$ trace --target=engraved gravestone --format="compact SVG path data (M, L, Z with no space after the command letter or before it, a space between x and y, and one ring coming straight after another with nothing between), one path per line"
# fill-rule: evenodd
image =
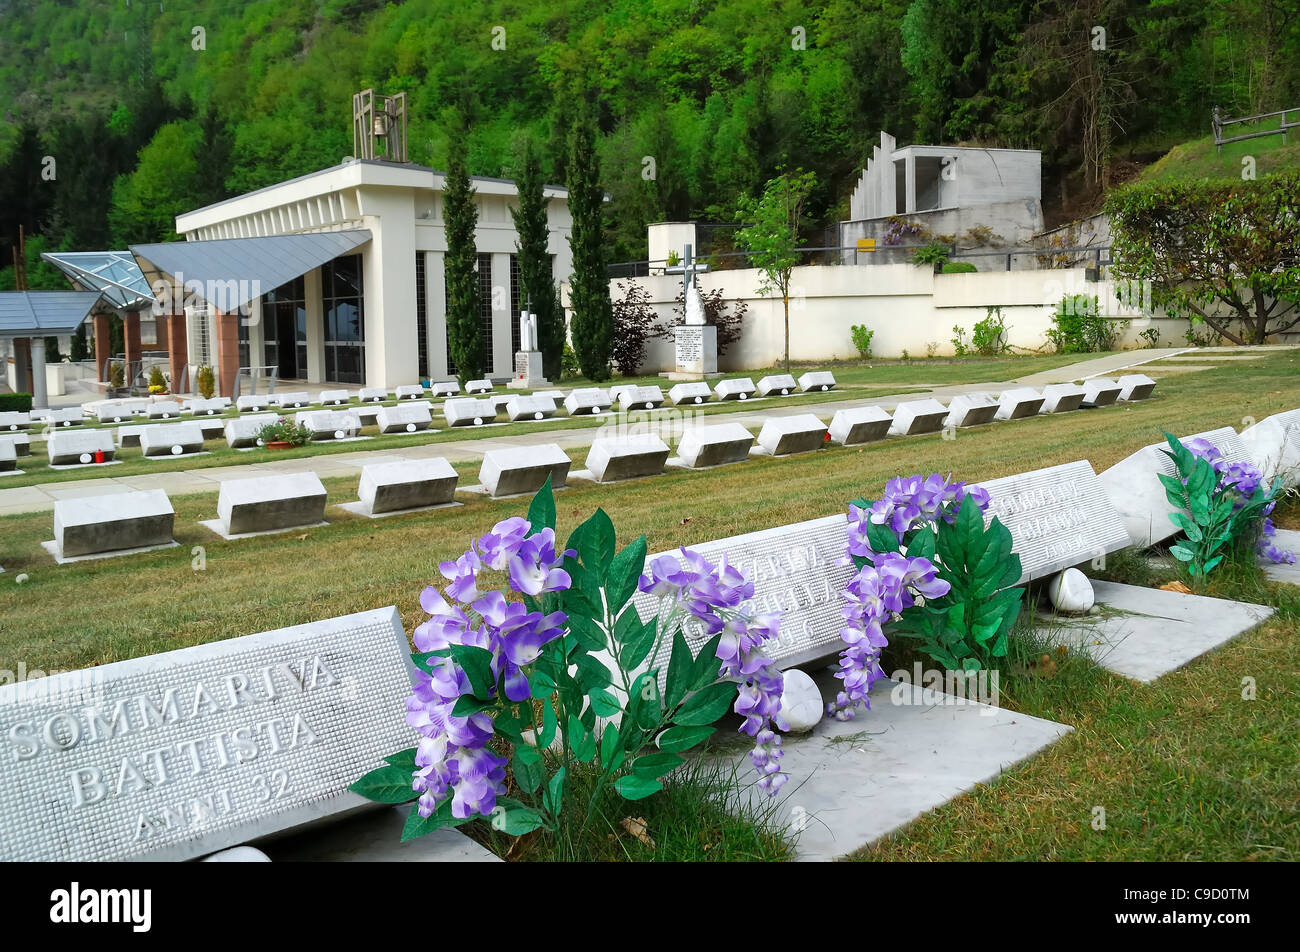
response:
M1275 414L1245 428L1240 434L1241 443L1249 459L1269 482L1280 477L1287 488L1293 488L1300 484L1300 409Z
M688 546L714 563L726 555L728 563L742 570L755 585L755 597L749 604L756 612L783 612L779 639L770 645L770 656L782 669L829 659L844 648L840 636L842 591L855 570L851 564L841 564L847 545L846 516L840 514ZM633 601L642 620L651 619L658 607L657 599L639 591ZM695 652L709 639L692 618L684 626L685 639ZM664 644L650 664L665 670L672 645ZM678 549L648 557L647 565L660 555L671 555L685 564Z
M346 790L349 784L382 763L383 754L407 745L411 736L402 714L410 686L409 647L396 608L389 607L0 687L0 758L6 764L0 786L0 861L55 861L186 860L361 807L368 802Z
M1014 551L1021 557L1022 575L1017 584L1044 577L1126 547L1130 544L1130 538L1122 520L1089 462L1082 460L992 480L979 484L990 494L990 505L985 514L986 525L996 516L1011 533Z

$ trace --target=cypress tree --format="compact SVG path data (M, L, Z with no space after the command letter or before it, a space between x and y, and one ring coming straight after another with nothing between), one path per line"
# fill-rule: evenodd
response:
M538 344L543 356L543 373L549 380L558 381L560 377L562 352L565 339L564 310L556 308L551 256L548 251L548 230L547 207L550 200L545 197L540 158L531 138L525 141L520 157L517 180L520 207L510 209L518 236L519 267L523 298L528 302L530 311L537 316Z
M475 241L477 213L467 168L465 128L456 122L443 192L447 250L445 257L446 283L446 310L450 355L456 367L462 387L469 380L482 377L484 370L484 346L480 313L480 294L476 268L477 256Z
M603 193L599 180L599 168L594 146L594 116L588 107L578 113L573 130L567 173L572 229L569 239L574 269L571 284L572 332L573 347L583 375L593 381L602 381L610 377L609 359L613 332L613 316L610 298L603 235Z

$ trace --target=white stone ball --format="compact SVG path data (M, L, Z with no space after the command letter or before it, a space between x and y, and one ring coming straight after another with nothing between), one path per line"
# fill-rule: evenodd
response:
M173 445L170 451L172 455L182 455L183 451L183 447L179 445Z
M1074 614L1085 614L1094 606L1095 596L1090 580L1078 569L1069 568L1054 576L1048 583L1048 596L1054 607L1060 612Z
M115 416L114 418L114 422L116 423L120 423L121 421L121 417L119 416Z
M646 402L645 405L645 409L650 410L648 409L653 409L653 403L651 402Z
M788 395L789 391L788 392L788 388L782 388L781 393L783 395Z
M694 397L694 403L699 404L703 402L703 398L699 396Z
M535 412L534 417L535 420L540 420L544 419L544 414L541 411Z
M92 455L84 453L80 455L79 459L81 463L86 464L90 463L92 460Z
M483 417L474 417L474 425L479 426L477 425L482 425L483 421ZM413 425L411 428L414 429Z
M748 398L748 394L744 392L743 392L739 394L739 399L741 400L745 400Z
M804 671L792 668L782 672L783 680L783 689L780 715L788 724L791 733L803 733L811 730L821 721L824 711L824 704L820 690L812 678Z
M334 438L342 440L345 436L344 430L336 430L334 433Z
M270 857L259 849L249 846L239 846L220 851L203 858L201 862L271 862Z

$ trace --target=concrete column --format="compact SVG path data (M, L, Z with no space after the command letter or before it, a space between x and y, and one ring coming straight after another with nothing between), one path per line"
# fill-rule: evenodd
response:
M193 392L193 382L184 380L186 374L188 361L188 351L186 315L183 313L167 315L164 319L168 327L168 340L169 366L171 377L171 393L177 394L182 392L181 387L185 386L184 392Z
M216 311L216 341L217 367L215 368L217 387L216 395L234 397L235 384L239 366L238 351L238 328L239 314Z
M32 383L31 393L34 407L48 407L45 349L45 340L42 336L30 339L30 352Z
M493 253L491 258L492 310L492 339L486 348L487 358L485 372L488 376L513 376L514 356L511 345L512 335L510 305L510 282L509 253Z
M324 382L324 317L322 279L320 267L304 274L305 309L306 307L307 359L306 378L308 382L317 383Z
M418 341L416 317L414 267L415 237L414 205L409 194L401 191L376 189L366 195L361 209L363 220L375 237L361 248L363 277L365 357L365 382L367 386L389 388L418 381Z
M15 392L33 393L33 388L30 375L31 367L31 340L27 338L14 338L13 346L15 377ZM33 407L44 406L39 404L33 403Z
M142 354L139 313L135 311L127 311L123 317L125 352L125 359L128 365L138 363L141 359ZM132 380L126 380L125 385L131 386ZM138 372L138 367L134 369Z
M429 323L429 370L434 382L445 380L451 376L448 365L445 284L445 252L429 252L426 256L426 307Z
M916 163L914 155L910 154L905 158L905 209L907 213L914 213L917 207L916 184Z
M110 317L105 314L96 314L93 319L94 337L94 349L97 378L104 383L110 379L107 369L107 363L111 356L111 342Z

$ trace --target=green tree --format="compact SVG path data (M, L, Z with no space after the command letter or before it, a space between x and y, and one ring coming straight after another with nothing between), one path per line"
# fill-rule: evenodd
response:
M561 360L565 336L564 311L555 307L556 298L551 256L548 249L549 232L547 209L550 200L544 194L545 185L539 155L531 137L526 139L520 151L516 179L519 195L519 206L511 211L518 237L518 259L523 296L531 312L537 316L538 341L543 357L543 373L549 380L560 380Z
M799 247L802 243L799 232L802 209L816 183L814 173L797 170L792 173L783 172L766 183L762 196L757 199L744 198L737 205L736 216L747 224L735 234L736 246L749 253L749 262L763 272L764 280L758 291L765 295L775 291L781 294L784 313L784 363L787 373L790 367L789 289L793 269L799 261Z
M1146 303L1174 317L1204 323L1234 344L1264 344L1270 335L1280 334L1300 325L1300 170L1293 169L1251 183L1234 180L1139 184L1112 192L1105 206L1111 222L1114 262L1112 274L1126 282L1119 287L1125 298L1150 297Z
M175 216L196 207L195 196L205 194L196 156L200 149L198 125L191 122L172 122L161 127L139 155L139 162L134 172L119 178L114 185L109 220L115 245L122 246L137 242L150 242L176 239Z
M447 252L445 258L449 347L462 386L469 380L482 377L484 365L484 344L482 332L475 238L477 211L466 162L464 134L453 134L444 188ZM459 133L464 133L464 124L455 118L451 126Z
M604 194L599 182L599 166L594 148L595 120L590 110L582 110L578 115L573 128L568 168L569 209L572 216L572 231L569 238L573 262L571 285L572 329L573 346L584 376L593 381L602 381L610 376L609 363L613 332L613 315L609 289L603 232L603 206Z

